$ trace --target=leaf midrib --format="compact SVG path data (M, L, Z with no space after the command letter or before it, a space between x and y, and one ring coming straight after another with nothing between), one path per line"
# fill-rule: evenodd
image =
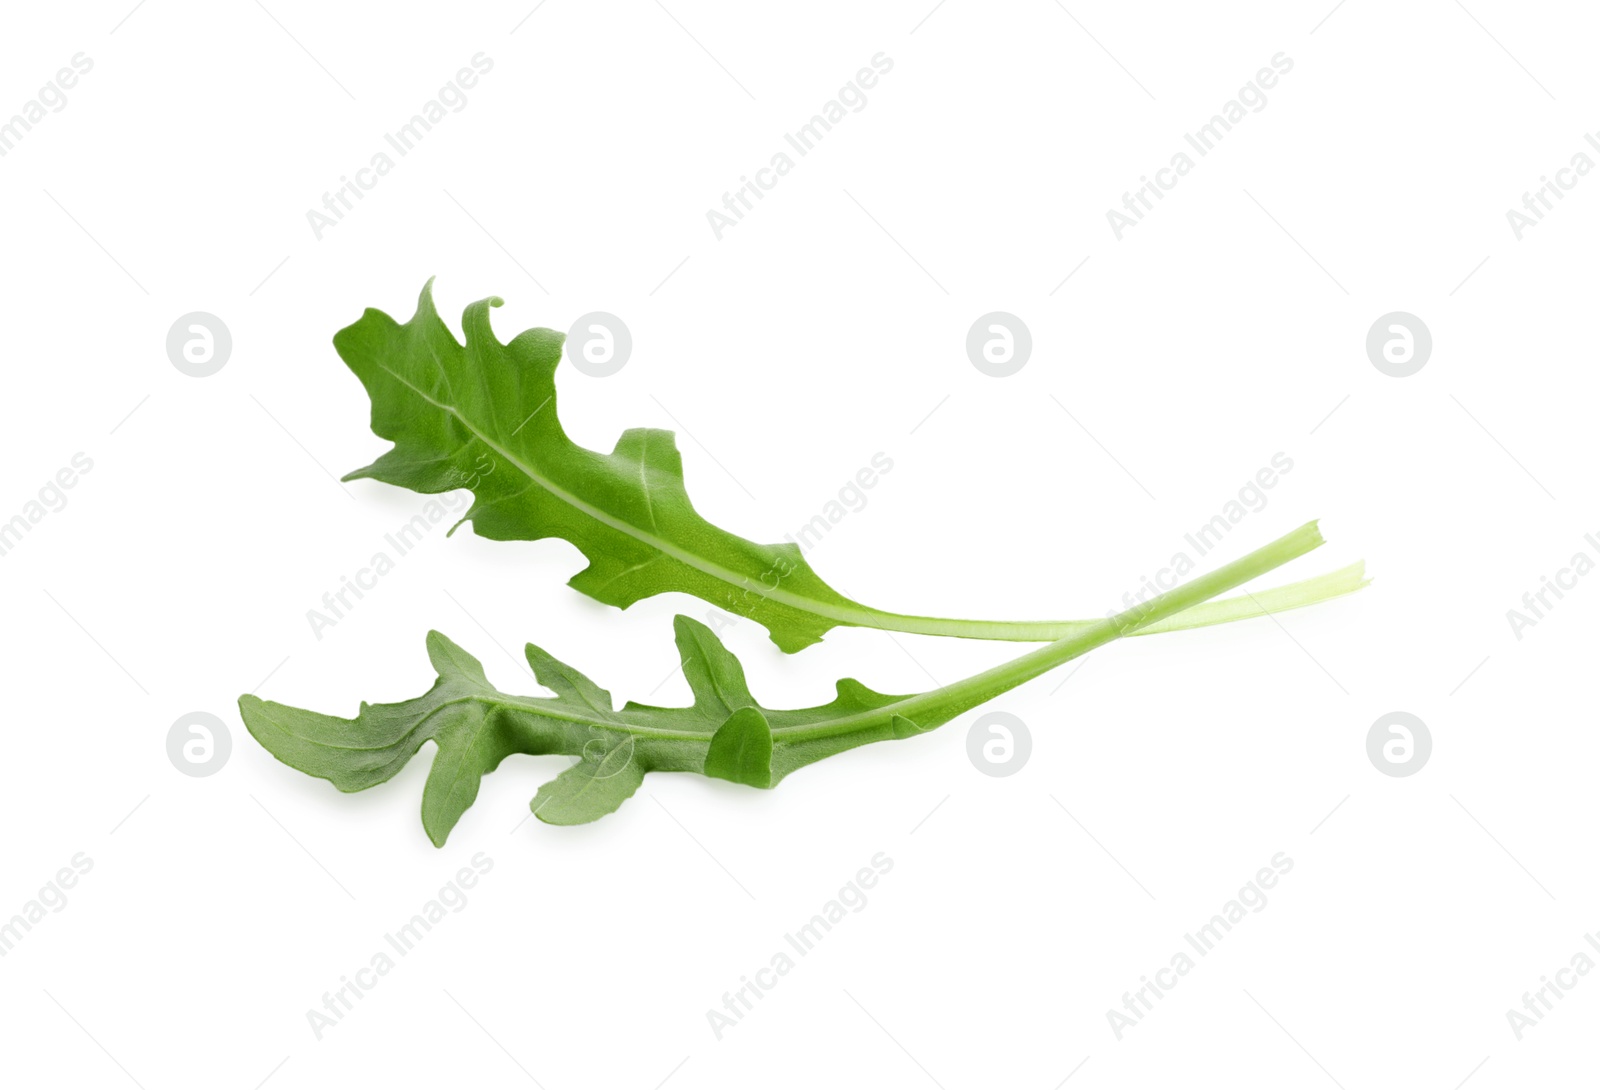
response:
M752 583L747 577L681 548L595 506L562 488L502 446L469 419L455 406L439 401L382 362L375 365L428 403L452 416L477 439L503 457L531 481L569 506L691 568L729 585L742 588L759 596L839 623L872 626L874 619L886 616L880 612L864 608L856 610L840 609L814 599L767 587L764 582Z
M715 732L677 730L565 712L496 693L468 693L443 701L429 710L400 738L383 745L373 746L340 745L297 733L274 716L273 723L283 734L316 747L352 752L379 752L393 748L421 730L437 715L446 709L463 703L478 702L489 708L511 709L568 723L662 741L677 741L708 745ZM834 730L842 726L866 725L875 718L886 718L894 709L918 699L943 693L947 690L934 690L881 708L803 724L772 728L773 736L804 740L810 732L823 728ZM660 709L669 712L691 712L691 708Z

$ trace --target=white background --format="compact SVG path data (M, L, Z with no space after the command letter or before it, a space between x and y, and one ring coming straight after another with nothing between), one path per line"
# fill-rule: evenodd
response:
M20 910L79 851L94 867L0 962L0 1065L16 1082L155 1087L414 1085L593 1087L1153 1085L1511 1087L1589 1078L1600 977L1585 979L1518 1041L1505 1016L1600 929L1592 658L1600 579L1584 581L1518 641L1505 615L1600 530L1592 495L1594 249L1600 180L1589 176L1519 242L1505 217L1597 127L1594 14L1574 3L1116 4L1088 2L736 5L699 0L375 5L125 2L9 7L0 39L0 117L17 109L80 51L95 67L0 163L6 382L0 518L10 519L79 451L94 467L0 564L7 699L0 918ZM528 798L565 760L515 757L493 774L443 850L430 847L416 814L431 747L389 785L351 797L276 763L244 732L233 705L243 691L339 714L427 687L426 629L450 633L508 689L533 688L507 649L533 639L626 699L683 700L669 620L706 604L663 596L618 613L563 586L583 562L572 547L433 535L319 641L305 615L421 507L418 496L371 482L334 482L385 449L329 337L371 305L405 319L429 275L446 319L493 293L500 337L607 309L630 324L636 351L615 378L560 373L561 418L578 441L605 450L631 425L679 430L691 496L710 520L763 542L798 529L880 450L895 467L809 557L835 587L878 607L957 617L1099 616L1162 564L1279 451L1295 464L1221 549L1229 559L1317 516L1332 544L1280 574L1299 578L1364 557L1376 582L1358 596L1277 619L1118 644L996 701L1031 727L1033 758L1011 778L981 776L965 755L970 715L923 739L861 749L806 770L769 794L691 776L655 776L616 814L582 828L523 823ZM746 621L723 633L769 706L817 702L846 674L884 691L917 691L1007 659L1017 648L841 629L792 658ZM479 851L494 868L453 914L319 1042L305 1015ZM1119 242L1105 215L1280 51L1295 63L1255 112ZM1279 851L1295 862L1270 899L1119 1041L1107 1015ZM880 51L894 71L721 242L705 215ZM868 900L719 1041L706 1016L879 851L895 863ZM338 226L316 240L305 215L480 51L494 69ZM993 309L1025 319L1035 354L1014 378L986 378L965 357L967 327ZM1422 317L1436 345L1419 375L1392 380L1366 359L1367 328L1395 309ZM1366 757L1367 728L1394 709L1427 722L1435 751L1415 777L1382 776ZM167 328L191 310L220 316L235 347L214 378L186 378L166 358ZM233 757L211 778L181 776L165 752L168 727L191 710L223 717Z

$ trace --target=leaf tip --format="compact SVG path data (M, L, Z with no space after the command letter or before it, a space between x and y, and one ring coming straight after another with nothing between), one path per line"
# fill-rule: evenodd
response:
M709 638L721 644L716 634L710 627L694 618L684 614L678 614L674 616L673 625L675 637L680 641L686 639Z
M430 662L441 678L462 678L475 683L486 684L487 680L481 662L437 630L430 630L427 635L426 646Z
M435 848L443 848L451 831L451 827L436 828L429 818L424 806L423 821L426 834Z
M252 735L256 734L253 723L262 712L262 707L265 702L253 694L248 693L242 695L238 698L237 705L241 718L247 729Z

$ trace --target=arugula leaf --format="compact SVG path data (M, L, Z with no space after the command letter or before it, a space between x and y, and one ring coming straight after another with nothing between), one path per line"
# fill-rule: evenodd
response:
M479 662L441 634L429 632L426 649L438 679L422 697L393 704L362 704L354 720L329 716L245 695L239 708L248 731L280 761L347 791L362 790L393 777L427 740L438 747L423 793L422 820L430 840L440 846L477 795L480 779L513 753L571 755L579 761L540 789L530 805L539 820L558 825L584 823L611 813L636 792L648 772L692 772L766 789L801 767L863 744L920 735L1094 648L1161 623L1318 547L1323 538L1314 522L1229 565L1001 665L937 690L913 695L881 694L852 679L840 680L832 702L795 711L762 708L751 695L741 664L704 624L681 615L675 619L676 643L694 703L681 709L631 703L617 710L610 695L582 673L530 644L525 654L538 682L555 695L529 698L500 692L489 683ZM1301 584L1307 597L1327 593L1317 579Z
M554 376L565 335L548 329L530 329L501 345L492 330L488 313L503 301L495 296L467 306L463 319L465 345L458 343L434 309L430 280L421 293L415 316L403 325L374 308L334 336L335 348L371 396L371 430L395 445L374 462L343 479L371 478L429 495L469 487L476 500L464 517L480 535L497 540L567 539L583 553L589 564L569 581L572 588L621 609L645 597L673 591L690 594L765 626L782 651L797 652L838 624L947 636L1042 642L1093 629L1097 621L1015 622L956 620L890 613L862 605L835 591L814 572L794 543L760 545L711 525L693 509L685 485L681 459L670 431L645 428L625 430L609 455L579 447L564 433L556 413ZM1210 612L1169 620L1166 631L1261 615L1271 608L1247 597L1212 604ZM1323 584L1324 598L1345 593L1361 580L1356 576Z

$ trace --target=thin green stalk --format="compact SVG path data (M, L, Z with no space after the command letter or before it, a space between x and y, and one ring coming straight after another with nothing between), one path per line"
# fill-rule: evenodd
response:
M1359 590L1367 584L1362 561L1341 569L1265 591L1214 601L1209 601L1138 631L1142 635L1185 630L1243 620L1323 602ZM1028 622L950 619L872 611L871 619L858 618L845 622L905 633L1018 642L1050 642L1093 628L1099 621L1082 619Z
M1248 555L1158 596L1145 603L1079 629L1053 643L942 688L906 698L891 705L814 726L774 729L774 740L807 741L843 735L900 718L916 723L942 723L1100 646L1171 618L1299 557L1325 543L1315 520Z

